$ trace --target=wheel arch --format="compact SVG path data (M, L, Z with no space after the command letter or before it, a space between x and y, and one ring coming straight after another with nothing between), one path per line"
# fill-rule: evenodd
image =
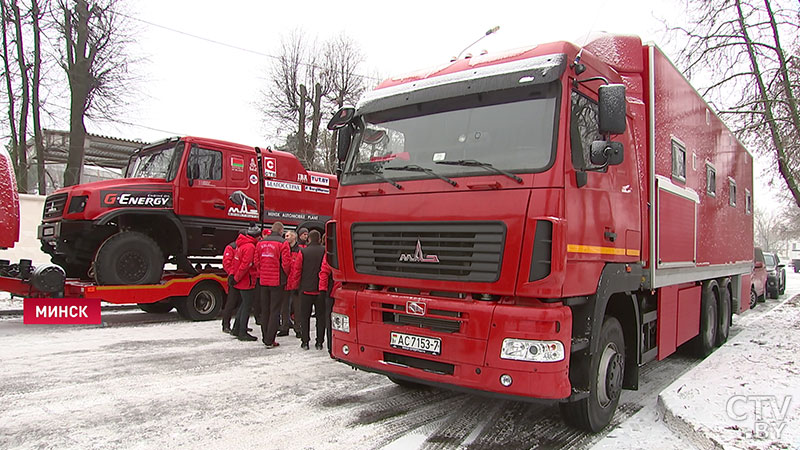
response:
M185 228L178 218L172 211L164 210L147 210L132 208L121 208L113 211L100 217L94 221L94 225L104 226L109 224L114 221L128 225L135 224L133 229L137 231L143 231L137 228L147 229L154 226L163 225L167 227L162 230L169 230L165 233L146 233L157 242L162 249L173 248L176 254L186 254L188 247L188 240ZM145 221L149 225L146 227L138 225ZM177 242L178 246L174 246Z

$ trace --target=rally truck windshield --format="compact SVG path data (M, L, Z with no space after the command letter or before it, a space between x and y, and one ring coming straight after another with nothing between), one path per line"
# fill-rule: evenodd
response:
M181 154L185 143L179 142L176 144L173 142L150 149L146 149L132 157L126 173L126 178L152 178L163 179L170 181L175 178L180 162Z
M552 83L527 88L477 94L368 114L364 116L351 148L343 175L342 184L355 184L427 178L441 178L447 182L454 176L496 175L502 173L517 178L509 173L540 172L546 170L552 165L555 150L558 106L558 85Z

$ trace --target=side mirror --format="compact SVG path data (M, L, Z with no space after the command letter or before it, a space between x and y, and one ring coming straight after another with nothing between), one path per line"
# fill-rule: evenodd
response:
M621 84L611 84L600 86L598 90L598 98L599 116L598 123L599 133L605 135L613 135L625 133L626 127L626 107L625 86Z
M345 126L338 129L337 146L337 156L339 161L344 161L346 158L349 150L353 135L353 126Z
M338 129L342 128L351 123L355 115L355 108L351 106L342 106L333 116L330 120L327 125L327 129L332 131Z
M593 141L591 147L590 160L593 165L602 167L609 166L618 165L622 163L624 159L624 147L621 142L607 141Z

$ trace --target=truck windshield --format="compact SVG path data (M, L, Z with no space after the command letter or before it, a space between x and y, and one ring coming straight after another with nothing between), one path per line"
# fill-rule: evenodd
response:
M507 172L542 172L552 165L556 140L556 125L558 104L557 87L540 86L536 88L518 89L497 94L489 93L479 94L370 114L364 117L363 126L356 135L344 171L342 184L374 183L388 177L395 181L425 178L488 175L498 174L497 170L486 170L488 166ZM478 161L482 164L448 164L454 161ZM420 168L416 170L401 170L408 167Z
M175 178L179 164L184 143L178 141L177 145L173 143L169 143L162 146L144 150L132 158L129 164L126 176L128 178L155 178L164 179L170 181Z

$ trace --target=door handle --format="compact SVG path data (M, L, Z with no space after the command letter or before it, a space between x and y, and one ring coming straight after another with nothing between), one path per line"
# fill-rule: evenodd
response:
M220 203L216 203L212 206L217 209L223 210L225 209L225 205Z

